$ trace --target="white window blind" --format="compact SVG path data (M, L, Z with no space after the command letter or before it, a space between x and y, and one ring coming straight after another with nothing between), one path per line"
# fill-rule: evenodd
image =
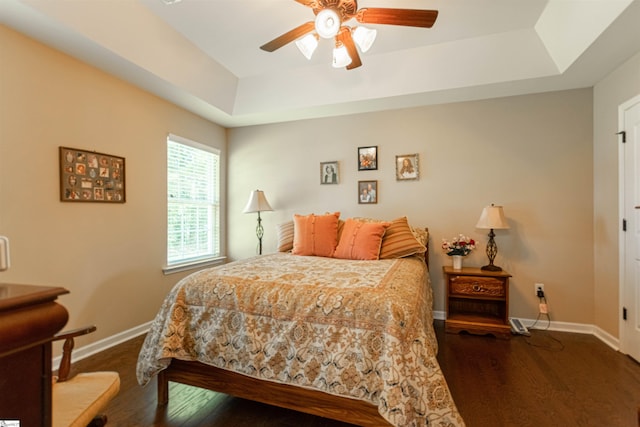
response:
M167 140L168 227L167 264L169 266L220 257L220 151L215 149L171 134Z

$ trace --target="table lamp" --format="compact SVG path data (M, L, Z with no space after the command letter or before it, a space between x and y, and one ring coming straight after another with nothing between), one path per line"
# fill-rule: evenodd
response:
M259 254L262 255L262 238L264 234L264 230L261 224L260 212L265 211L273 211L266 198L263 191L259 190L255 190L251 192L249 200L243 212L244 213L258 213L256 232L259 242Z
M480 268L483 270L488 271L502 271L501 267L494 265L494 260L498 252L496 244L494 240L495 234L493 229L508 229L509 226L505 219L502 206L496 206L493 204L484 208L476 227L480 229L489 229L489 241L486 248L486 253L490 263Z

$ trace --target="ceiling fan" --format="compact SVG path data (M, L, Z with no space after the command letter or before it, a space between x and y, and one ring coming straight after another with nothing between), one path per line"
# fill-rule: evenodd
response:
M318 43L318 37L335 40L335 47L333 57L333 66L339 68L344 66L348 70L356 68L362 65L356 44L363 53L370 48L376 36L376 31L362 26L351 27L343 24L352 18L361 24L380 24L431 28L434 24L438 15L438 10L399 9L393 8L366 8L358 9L357 0L294 0L311 8L316 16L315 20L307 22L283 34L260 47L263 51L272 52L293 41L309 60Z

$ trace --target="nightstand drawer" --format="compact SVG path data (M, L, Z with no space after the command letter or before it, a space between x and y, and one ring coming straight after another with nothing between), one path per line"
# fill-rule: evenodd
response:
M506 282L503 278L487 277L463 276L453 276L450 280L449 294L453 296L493 297L498 298L504 298L506 295Z

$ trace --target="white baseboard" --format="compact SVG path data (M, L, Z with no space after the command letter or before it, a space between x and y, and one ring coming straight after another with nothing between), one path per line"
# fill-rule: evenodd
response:
M620 351L620 346L619 339L615 337L598 327L594 326L593 334L598 338L609 346L616 351Z
M534 329L546 329L556 331L589 334L593 335L609 346L614 350L619 351L619 339L615 337L598 327L593 325L565 322L551 321L547 329L548 321L539 321ZM434 311L434 319L439 320L446 320L446 313L443 311ZM523 324L529 328L535 323L535 319L525 319L519 318Z
M565 322L552 321L547 329L547 327L548 322L540 320L534 329L546 329L557 331L570 332L576 333L591 334L618 352L619 348L619 340L597 326L590 324L584 324ZM521 319L528 328L536 322L532 319Z
M143 334L147 333L151 325L152 321L146 323L103 339L82 347L75 348L72 353L72 363L83 359L117 345ZM52 365L56 370L62 358L61 355L53 358Z

